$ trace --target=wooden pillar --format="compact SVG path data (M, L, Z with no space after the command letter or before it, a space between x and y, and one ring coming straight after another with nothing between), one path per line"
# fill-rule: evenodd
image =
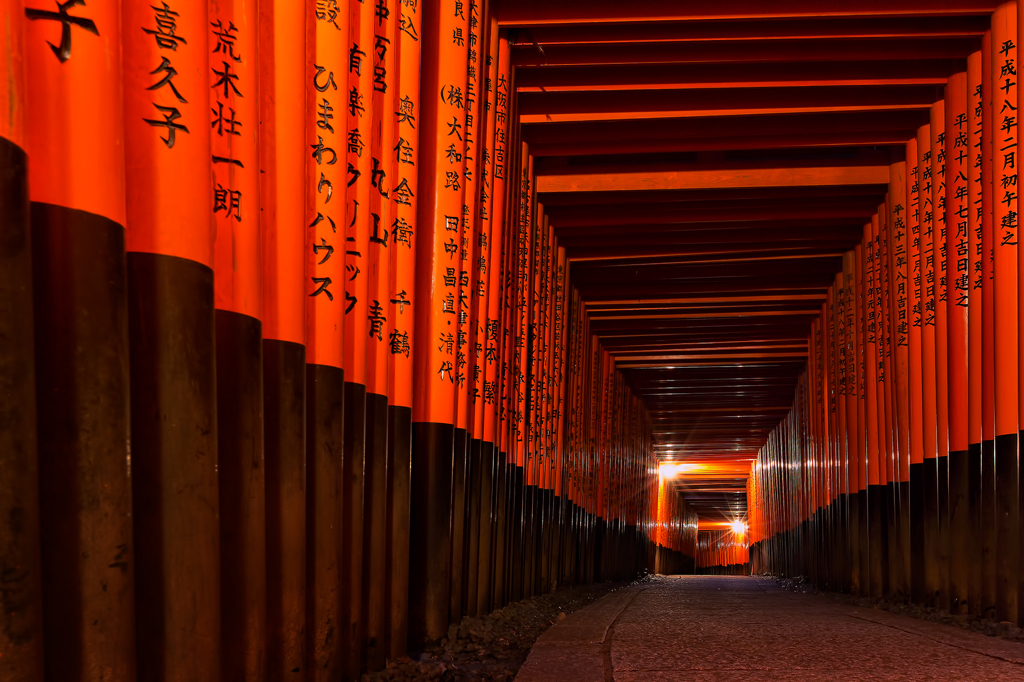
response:
M935 295L936 455L938 500L937 583L936 606L948 611L949 579L949 436L947 275L946 260L949 227L953 222L948 203L948 189L951 177L948 166L948 141L955 133L946 127L945 119L948 108L943 100L941 132L936 138L938 148L933 150L936 175L936 181L933 186L937 192L933 252L935 275ZM939 130L939 125L932 124L933 131Z
M307 149L320 147L307 142L306 107L306 83L312 71L306 66L306 5L285 0L276 0L259 4L260 202L263 317L263 397L266 527L267 628L265 669L267 679L277 682L296 674L304 678L307 662L305 641L307 544L306 525L306 343L307 255L306 226L310 221L306 193Z
M412 429L414 318L412 295L415 286L418 167L420 140L416 118L419 114L420 58L420 17L418 4L399 3L396 7L398 30L394 46L397 50L397 101L393 110L396 118L394 180L390 190L394 214L391 237L390 308L392 320L388 339L389 419L387 462L388 486L388 583L387 606L389 657L396 658L406 652L409 640L410 505Z
M939 523L937 442L938 427L936 337L937 286L939 277L935 247L945 223L945 124L944 101L932 104L928 129L928 209L925 214L927 222L922 224L921 256L923 261L922 324L922 355L924 450L924 462L922 470L922 531L923 568L922 603L934 605L939 588Z
M993 168L995 126L991 107L996 86L991 75L994 57L990 30L984 34L982 44L982 154L983 160L982 183L982 447L981 487L982 559L983 570L981 614L985 617L995 618L996 590L996 560L997 542L996 519L995 438L995 337L994 257L995 233L994 217L995 183Z
M399 76L397 72L399 47L400 5L386 3L377 8L371 24L373 35L372 49L363 48L367 54L362 68L371 70L373 119L362 126L370 131L369 144L363 152L370 154L371 168L369 203L371 223L366 256L368 276L366 346L366 394L365 495L362 558L363 588L358 595L364 642L361 667L371 671L383 668L389 653L387 608L388 574L388 483L389 367L391 334L395 328L397 308L391 301L392 263L392 232L396 204L391 189L398 184L395 168L401 161L401 146L397 145Z
M888 206L890 211L891 267L891 300L893 377L895 384L896 455L894 462L895 501L898 512L898 529L900 558L898 571L899 581L898 594L904 599L910 599L910 522L908 473L910 456L909 353L909 295L910 277L908 257L907 198L906 161L890 165L890 186Z
M41 614L47 679L85 680L96 667L133 680L135 659L129 419L128 339L124 255L125 226L124 141L118 6L67 9L81 24L64 24L52 5L18 1L3 9L9 44L4 56L14 80L4 87L8 108L0 132L4 161L4 228L18 236L5 274L6 339L26 344L3 357L19 365L5 371L4 401L17 401L6 414L4 457L23 457L11 464L11 484L24 485L36 475L38 444L38 482L3 499L24 502L24 531L17 531L18 511L5 516L4 532L14 553L26 552L24 564L7 566L12 576L12 626L5 635L25 642L12 642L13 672L26 675L31 660L23 657L39 645ZM31 235L25 232L25 152L28 158ZM40 544L41 533L42 614L38 611ZM88 125L87 137L57 134ZM21 307L34 295L34 311ZM21 432L38 427L38 435Z
M466 72L466 50L451 41L456 28L461 26L454 0L448 0L423 8L421 93L428 93L421 102L420 117L419 193L417 231L421 239L417 240L415 316L414 393L418 398L414 406L412 438L412 491L409 614L410 646L414 648L445 635L449 620L452 537L452 491L454 466L455 350L441 338L458 331L454 291L444 285L446 270L457 263L458 242L449 230L449 217L456 217L455 231L462 206L460 167L447 150L453 144L460 157L464 139L464 110L452 96L452 87L464 87Z
M259 227L260 189L258 144L260 103L258 91L257 10L254 0L236 0L210 6L209 66L211 82L216 84L225 73L235 76L210 89L209 98L212 116L211 151L213 157L230 159L232 163L213 163L214 273L218 455L217 478L219 484L221 564L221 662L223 679L258 678L265 675L267 599L263 420L261 243Z
M210 21L206 1L184 0L156 9L144 3L123 6L125 133L127 196L127 272L131 358L131 423L136 613L147 626L136 629L139 678L148 679L211 681L220 678L220 562L214 324L214 254L212 165L220 170L253 160L215 155L211 149L210 91L237 88L238 66L230 59L211 75Z
M962 548L969 546L971 537L969 524L968 423L969 401L968 368L968 300L971 280L969 246L969 216L970 210L968 169L970 162L967 72L950 75L946 88L946 226L945 255L947 323L948 451L949 529L947 551L948 595L942 599L943 607L955 613L967 613L968 566L971 558Z
M471 409L469 385L467 380L469 331L471 326L470 283L469 265L472 248L474 217L472 210L477 179L476 168L476 150L479 133L478 99L476 89L476 63L469 60L470 54L476 59L475 33L470 32L470 19L478 17L479 11L475 2L467 2L454 7L455 23L451 37L442 37L464 54L465 73L461 77L443 86L443 100L455 107L457 123L461 125L461 140L454 139L446 145L445 152L448 160L444 180L447 189L458 195L457 210L445 215L447 235L453 239L454 252L446 269L446 287L454 296L454 316L450 330L446 332L454 337L453 359L454 371L454 470L452 501L452 558L449 621L455 623L460 621L464 611L468 559L470 502L470 420Z
M497 383L501 341L501 289L504 266L501 250L505 240L505 165L504 144L507 122L507 92L502 107L502 118L498 118L498 93L496 87L501 66L508 67L507 40L505 44L505 60L502 65L497 19L487 18L490 24L487 41L486 75L482 91L486 102L481 161L478 215L481 226L480 260L477 269L480 285L485 295L480 302L482 331L478 340L484 352L477 348L477 365L480 369L479 385L480 394L475 433L479 433L481 442L481 514L477 592L469 598L475 601L475 614L488 614L492 606L495 531L501 517L496 504L497 468L500 464L500 442L497 432L499 392ZM501 132L501 160L497 157L499 124Z
M345 207L345 187L348 177L344 163L347 140L345 125L349 92L347 87L349 15L345 7L321 6L306 0L306 99L305 114L306 158L306 299L306 533L307 618L305 627L307 674L313 680L336 680L343 674L342 641L339 631L347 620L343 609L342 530L344 426L345 377L342 352L346 322L346 228L351 217Z
M26 96L23 0L6 0L0 4L0 17L10 29L0 36L0 63L10 76L0 87L0 202L5 208L0 214L0 242L9 245L0 257L0 373L0 412L10 417L0 436L0 469L6 472L0 487L0 517L6 520L0 525L0 573L8 577L8 625L0 635L0 677L17 682L30 682L43 679L43 621L42 617L37 423L31 232L25 108ZM127 354L122 311L121 340L122 357ZM122 430L126 431L127 415L121 418ZM126 409L127 396L120 401ZM130 644L125 653L131 659ZM132 612L128 607L129 629ZM120 309L124 311L123 294Z
M982 69L982 52L974 52L968 59L967 77L968 161L966 165L967 191L969 201L968 226L969 289L968 294L968 416L967 431L968 453L968 472L969 540L967 544L969 557L975 557L968 564L968 589L969 613L980 616L982 600L982 577L984 572L983 539L985 531L981 518L982 466L981 444L983 431L982 424L983 365L982 360L982 309L983 271L982 234L984 220L982 130L985 107L983 98Z
M885 511L884 422L880 419L879 388L883 366L879 340L881 326L879 301L881 297L879 248L879 222L876 214L864 229L867 244L866 267L867 287L865 304L866 310L866 410L868 449L868 505L870 576L871 596L877 599L887 592L887 523ZM811 385L817 387L816 379Z
M372 224L371 197L385 179L379 175L380 169L372 167L374 46L375 4L349 0L349 31L344 56L347 66L343 110L338 117L339 126L344 126L347 168L344 196L347 214L345 232L345 322L343 354L344 382L344 443L342 480L341 599L343 616L341 620L342 669L347 679L355 679L360 675L365 629L362 619L364 514L365 506L367 423L367 385L369 373L373 368L367 366L367 349L371 310L369 296L371 273L370 253Z
M1018 375L1017 278L1018 272L1016 163L1017 117L1017 4L1010 2L999 6L992 16L993 84L992 114L994 127L993 154L994 206L994 282L995 398L996 558L996 619L1017 622L1019 532L1018 397Z
M909 483L910 540L911 548L910 593L914 602L923 604L925 563L924 544L924 484L925 430L922 343L924 283L924 270L928 256L923 247L925 242L924 231L933 229L934 208L931 197L932 177L932 161L929 125L919 127L915 138L907 143L907 161L914 166L908 177L910 181L908 224L910 232L908 293L910 312L910 356L909 360L911 425Z

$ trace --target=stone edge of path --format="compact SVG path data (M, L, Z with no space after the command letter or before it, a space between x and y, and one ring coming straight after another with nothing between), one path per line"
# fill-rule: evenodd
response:
M610 678L609 633L619 617L638 595L649 587L649 583L622 587L603 597L592 604L570 615L544 632L537 640L515 678L516 682L604 682Z

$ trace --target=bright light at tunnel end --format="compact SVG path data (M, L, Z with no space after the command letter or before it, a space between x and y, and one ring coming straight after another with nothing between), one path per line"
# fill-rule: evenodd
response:
M738 535L745 535L747 528L746 523L742 521L734 521L729 524L733 532Z
M697 464L682 462L663 462L659 464L659 477L663 480L670 480L679 477L681 474L692 471L697 468Z

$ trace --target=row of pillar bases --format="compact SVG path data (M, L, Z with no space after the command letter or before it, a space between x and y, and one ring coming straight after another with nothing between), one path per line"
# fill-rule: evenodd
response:
M156 254L124 253L123 227L87 212L26 202L23 172L0 177L0 194L16 209L0 214L4 251L0 277L2 372L8 390L2 391L6 519L3 531L8 555L42 555L40 575L25 561L4 576L10 623L4 665L7 680L55 679L72 680L89 676L88 662L101 662L121 679L216 679L240 670L257 669L269 680L316 669L315 679L357 678L360 673L444 636L451 622L568 585L632 578L646 571L678 572L687 569L675 552L654 546L636 525L604 520L551 490L524 483L524 472L495 447L449 425L413 423L411 411L348 381L339 368L307 363L303 345L262 337L259 320L213 307L211 270L193 261ZM24 153L0 138L4 168L25 169ZM174 647L177 628L200 633L203 646ZM133 451L157 454L132 458L129 469L117 454L129 432ZM210 459L205 466L173 454L182 451ZM97 500L89 490L118 489ZM195 427L176 429L167 415ZM103 624L99 638L86 620Z
M1017 507L1017 480L999 472L1016 471L1018 437L1011 435L971 445L969 449L909 465L909 481L869 486L855 493L844 493L794 528L754 543L750 549L752 572L804 579L819 588L901 603L912 603L956 614L1021 624L1021 577L1017 567L1022 528Z
M626 580L656 569L655 557L659 549L635 526L617 521L607 522L551 490L523 483L523 468L507 462L506 454L496 452L491 444L468 438L463 430L440 424L413 424L412 476L423 483L412 487L412 506L425 513L412 515L410 530L409 641L412 651L445 637L449 624L459 622L463 615L477 616L516 601L577 584Z

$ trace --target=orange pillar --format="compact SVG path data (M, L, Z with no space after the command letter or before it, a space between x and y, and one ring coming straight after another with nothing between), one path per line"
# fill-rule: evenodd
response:
M464 109L450 96L452 87L463 87L466 76L466 50L448 39L460 25L455 0L448 0L424 7L421 34L424 38L420 116L419 195L417 218L415 323L414 394L412 441L412 492L409 629L410 645L417 646L426 640L437 640L447 631L450 600L452 496L455 407L455 348L446 341L457 332L456 291L443 283L448 268L457 265L459 242L454 238L462 208L461 166L447 151L453 144L458 155L464 143ZM449 230L449 218L455 217L455 232Z
M1018 91L1017 86L1017 3L1001 4L992 16L993 84L992 112L994 128L994 151L992 168L994 184L994 275L995 431L996 526L997 530L996 561L996 619L1017 622L1019 530L1018 475L1018 374L1017 279L1018 273L1016 156Z
M963 72L951 75L946 86L946 234L945 255L947 323L948 469L949 530L946 545L947 593L941 601L944 607L958 613L967 613L967 575L970 558L961 548L969 546L971 536L969 528L968 431L969 394L968 375L968 300L970 288L969 221L970 210L968 169L970 160L967 73Z
M10 298L4 324L14 333L28 333L25 348L5 357L13 360L29 352L27 363L3 375L13 380L6 399L18 400L5 429L13 429L39 426L38 434L6 451L5 457L27 447L26 460L13 465L12 483L35 473L38 438L38 518L35 512L35 495L20 489L10 499L26 499L25 530L30 537L11 537L12 547L35 553L40 547L32 529L38 523L41 534L42 622L45 628L46 673L50 679L84 680L97 667L129 680L135 677L135 654L129 417L129 346L124 256L125 226L124 125L119 6L69 7L55 13L53 3L19 2L4 8L6 40L15 40L4 56L14 80L5 88L7 130L27 155L31 237L4 242L25 247L14 251L10 275L27 275L21 295L34 295L34 313L18 309L19 296ZM21 172L4 173L12 205L11 227L19 227L24 197L14 194L19 183L24 191L24 159L8 142L2 164L5 170L21 160ZM38 607L38 576L32 573L39 559L35 556L23 566L7 566L27 608ZM39 611L20 613L14 598L16 627L8 634L25 637L25 652L38 642L28 625ZM34 400L13 390L35 373ZM62 133L73 130L89 130L88 136ZM31 269L18 266L31 254ZM61 24L61 12L76 21Z
M503 137L507 123L507 97L502 110L503 116L499 122L496 85L501 66L508 67L508 56L502 64L497 22L496 18L490 18L486 64L487 73L482 90L486 101L481 159L478 216L481 225L479 237L480 259L476 265L478 285L485 294L480 301L478 345L474 348L479 377L473 376L479 387L478 407L474 429L481 441L481 512L484 517L480 526L479 575L477 584L476 613L483 614L491 611L495 564L492 545L496 537L496 525L504 520L497 504L498 467L502 466L497 424L500 393L498 386L499 353L501 348L501 290L504 267L502 248L505 241L505 178L504 155L500 163L495 155L499 126Z
M879 222L880 300L879 307L880 337L879 407L881 411L880 423L884 423L883 433L885 472L886 481L887 561L888 575L886 585L889 594L901 595L903 570L900 537L898 497L897 428L895 404L894 357L895 335L893 311L896 303L893 291L895 279L893 261L892 224L887 202L880 205L878 212Z
M258 92L259 62L257 56L257 9L254 0L235 0L211 5L209 34L210 106L212 118L211 154L233 162L213 164L214 267L218 464L221 560L221 664L224 678L257 678L265 675L267 599L263 420L261 244L259 227L260 187L258 146L260 103Z
M408 645L411 457L414 328L412 295L415 285L415 269L418 179L417 170L420 142L416 118L419 114L420 56L420 23L419 4L399 3L395 9L398 32L393 45L397 51L397 99L393 110L396 124L393 173L394 181L390 189L394 219L391 223L390 321L388 374L389 420L387 465L389 510L388 517L388 586L387 609L389 628L389 657L394 658L404 654Z
M879 394L878 388L883 367L880 351L880 270L878 236L878 219L876 215L864 229L867 248L865 271L866 278L865 307L866 400L865 404L867 427L869 545L871 597L877 598L885 593L887 554L885 490L884 445L882 439L883 423L880 419ZM812 383L816 391L818 381L814 379Z
M346 621L342 598L342 502L344 431L345 376L343 360L346 296L346 228L351 217L345 207L345 188L348 176L344 163L347 140L345 125L348 96L347 80L348 14L345 8L306 1L305 131L306 195L306 290L306 431L307 599L306 642L307 674L316 680L336 679L342 675L342 643L336 633Z
M866 554L866 548L862 546L861 502L865 490L864 465L864 432L858 418L858 408L860 400L857 333L858 329L857 301L858 291L858 252L852 249L844 255L845 331L846 393L846 417L848 446L849 496L848 506L849 588L855 594L861 593L864 576L861 570L861 556ZM803 443L795 433L788 453L791 459L790 506L790 529L798 528L799 487L795 479L799 464L796 449ZM794 542L793 551L794 562L799 561L799 546Z
M0 435L0 469L6 472L0 487L0 518L11 519L21 515L21 524L0 524L0 571L11 576L9 602L16 606L5 610L9 625L0 634L0 677L17 682L28 682L43 679L43 644L40 557L38 450L36 412L35 346L34 341L31 233L25 119L25 51L22 0L4 0L0 5L0 17L9 30L0 35L0 65L9 76L0 87L0 202L5 208L0 214L0 242L10 245L0 257L0 376L5 377L5 389L0 394L0 412L9 416L10 422Z
M922 355L924 450L924 465L922 469L922 500L923 598L925 603L933 603L939 588L939 539L938 464L936 459L938 451L938 377L936 357L936 326L939 276L935 248L945 224L945 126L944 101L932 104L928 129L928 201L927 222L922 225L922 237L921 252L923 264L922 321Z
M306 5L288 0L278 0L259 4L259 92L260 216L263 316L262 322L264 450L266 493L266 558L267 602L266 678L280 680L297 670L300 676L305 676L306 568L306 298L306 226L309 222L306 195L307 156L306 121Z
M983 392L982 333L982 308L983 272L982 233L984 220L983 187L983 116L985 110L982 79L982 52L974 52L968 59L967 79L968 159L966 165L968 204L968 276L969 280L968 301L968 421L967 426L968 464L969 548L969 555L976 558L968 566L968 589L969 613L980 616L982 600L982 577L984 573L983 540L985 531L981 517L982 479L982 396Z
M936 192L935 230L932 250L935 274L935 354L936 458L938 501L938 526L936 572L937 583L936 604L941 608L947 608L949 583L949 430L948 387L947 280L946 261L948 226L953 223L947 199L950 176L947 166L949 159L947 141L955 134L946 127L945 121L947 106L944 100L941 109L942 122L933 122L931 126L937 146L933 148L936 181L933 186ZM933 104L933 112L938 108Z
M136 612L147 615L147 626L136 629L139 678L148 679L210 681L220 678L220 589L214 317L214 189L211 173L249 160L215 155L211 148L210 91L237 88L238 70L233 60L211 72L210 20L206 1L183 0L157 8L144 3L125 3L122 23L124 78L127 199L127 273L131 362L131 422Z
M349 0L349 32L344 56L347 76L343 104L338 120L344 131L347 167L344 197L346 202L345 255L345 322L343 351L344 387L344 445L342 483L342 505L341 585L342 597L342 668L346 677L352 679L359 676L365 632L362 614L366 447L366 398L368 375L376 367L367 364L371 303L368 298L371 278L370 241L372 222L371 196L385 180L372 165L374 45L375 5L357 0Z
M994 223L995 183L993 168L995 127L992 112L992 103L995 90L992 74L994 55L990 31L984 34L982 44L982 210L982 451L981 490L982 557L983 563L981 613L986 617L995 617L997 529L996 522L995 434L995 338L994 249L996 236Z
M910 182L908 224L910 233L909 246L909 272L908 293L910 313L910 352L909 359L911 435L910 442L909 495L911 561L910 586L912 601L923 603L925 561L923 540L924 524L923 510L924 502L923 474L925 445L925 430L922 346L924 277L925 262L928 256L923 249L925 230L932 230L934 211L931 195L932 177L930 127L926 125L918 129L917 136L907 143L907 162L914 165L907 178Z
M469 265L473 249L472 244L475 219L472 207L478 177L476 151L480 133L476 86L476 55L475 32L470 33L470 20L478 18L478 8L473 1L454 8L456 23L450 38L453 47L462 51L466 71L461 78L442 87L444 100L456 108L457 122L461 124L462 139L450 142L446 147L451 171L445 171L444 184L459 197L457 210L445 217L452 220L455 253L446 271L452 278L455 303L455 316L451 332L454 336L454 356L455 408L454 470L452 504L452 561L449 621L460 622L464 610L469 543L470 489L470 458L471 418L470 385L467 380L471 318Z
M363 152L370 155L371 171L368 212L371 220L366 259L368 280L366 326L366 383L365 488L362 559L363 588L359 594L360 619L363 625L365 648L361 656L364 669L377 670L384 667L389 651L387 618L388 486L389 377L390 339L396 320L396 307L391 302L392 233L395 216L392 188L398 184L395 169L401 158L396 148L398 121L396 113L400 100L398 68L400 7L386 4L375 13L371 23L373 42L362 65L365 70L372 66L372 119L361 127L370 131L369 144Z

